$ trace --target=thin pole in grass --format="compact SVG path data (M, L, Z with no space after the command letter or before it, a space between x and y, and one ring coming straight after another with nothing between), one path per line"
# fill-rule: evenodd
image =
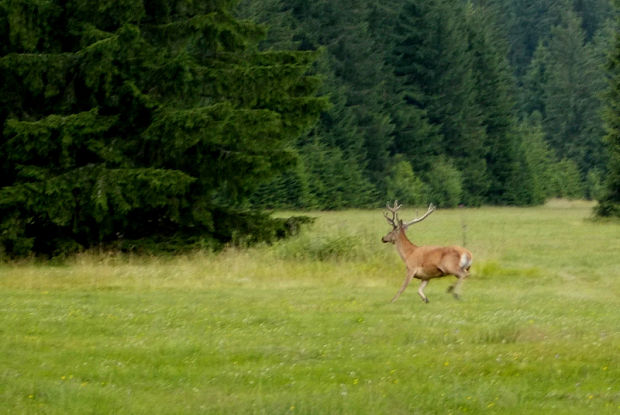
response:
M465 216L463 213L462 209L464 209L464 205L460 203L459 208L461 210L460 215L461 220L462 236L462 245L464 248L467 244L467 231L468 227L466 222L465 220Z

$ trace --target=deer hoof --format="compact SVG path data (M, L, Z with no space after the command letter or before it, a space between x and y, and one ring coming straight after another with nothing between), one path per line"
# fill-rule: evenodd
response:
M460 300L461 299L460 297L457 293L453 293L453 295L456 300Z
M428 298L424 298L423 301L425 303L429 303L429 299Z

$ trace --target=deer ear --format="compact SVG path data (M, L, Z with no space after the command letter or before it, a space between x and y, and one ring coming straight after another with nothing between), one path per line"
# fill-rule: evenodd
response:
M408 229L409 225L401 220L400 219L399 227L404 231L406 231Z

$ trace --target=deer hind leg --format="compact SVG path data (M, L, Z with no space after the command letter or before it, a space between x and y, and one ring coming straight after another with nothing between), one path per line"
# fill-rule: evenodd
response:
M457 281L454 284L449 287L447 291L448 293L452 293L455 299L460 299L460 295L461 291L460 289L464 281L469 275L469 269L465 269L460 272L456 274L453 274L457 277Z
M462 276L458 276L457 274L457 281L448 288L447 292L452 294L456 300L460 299L460 288L464 280L467 276L468 275Z
M404 291L407 287L414 275L414 273L408 271L405 279L401 287L397 293L393 298L391 301L392 303L396 301Z
M471 266L472 260L470 256L466 254L462 254L460 258L459 265L459 272L452 274L458 279L455 283L448 288L447 292L452 293L455 299L460 299L460 288L463 282L469 275L469 271Z
M429 300L423 291L424 289L427 285L429 281L427 280L422 280L420 285L418 289L418 293L420 296L423 302L428 303L429 303Z

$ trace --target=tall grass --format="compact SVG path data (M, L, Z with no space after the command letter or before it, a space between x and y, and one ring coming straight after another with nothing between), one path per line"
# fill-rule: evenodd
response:
M451 278L432 281L426 290L431 304L422 304L412 285L395 304L388 303L404 279L404 268L392 245L382 245L379 238L390 229L379 211L315 212L316 225L291 240L245 250L228 249L218 254L203 252L172 258L81 255L61 265L29 263L0 265L0 413L82 414L261 413L269 414L490 413L512 414L535 413L617 413L620 409L620 223L590 221L590 204L556 201L540 208L493 208L440 210L408 231L410 238L418 244L463 244L463 240L476 257L472 275L464 285L462 302L445 294ZM408 209L400 215L408 219L416 213Z

